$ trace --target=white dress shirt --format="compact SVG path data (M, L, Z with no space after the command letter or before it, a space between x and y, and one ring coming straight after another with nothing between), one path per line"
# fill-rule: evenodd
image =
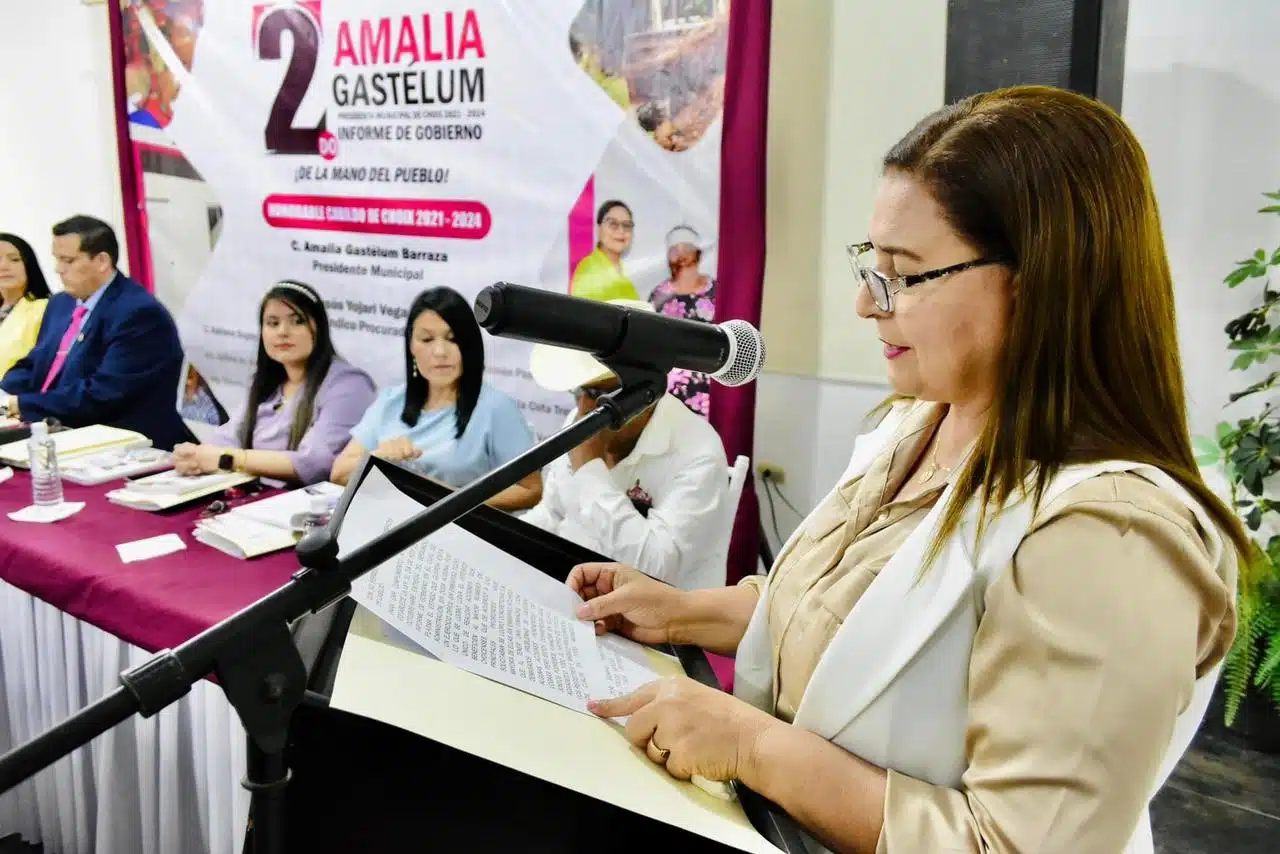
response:
M523 516L523 520L686 590L724 585L725 567L715 549L727 520L728 463L720 437L705 419L691 412L678 399L666 394L659 402L632 452L610 470L602 459L592 460L574 472L566 455L545 468L543 494L539 504Z

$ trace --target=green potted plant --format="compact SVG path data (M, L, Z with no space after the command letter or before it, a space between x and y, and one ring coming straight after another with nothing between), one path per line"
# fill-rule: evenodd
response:
M1199 464L1220 466L1226 478L1231 503L1254 537L1254 551L1242 565L1237 594L1238 632L1224 664L1221 687L1224 724L1256 749L1280 753L1280 498L1268 494L1269 479L1280 472L1280 410L1276 398L1280 383L1280 370L1272 373L1230 395L1227 407L1237 419L1218 424L1215 438L1197 437L1197 457ZM1280 247L1269 253L1261 249L1239 263L1223 280L1231 289L1261 280L1261 292L1257 305L1225 326L1230 350L1237 353L1231 369L1244 371L1280 355L1280 325L1273 327L1270 314L1280 305L1280 291L1270 289L1270 269L1280 266ZM1280 215L1280 192L1264 194L1270 202L1259 213Z

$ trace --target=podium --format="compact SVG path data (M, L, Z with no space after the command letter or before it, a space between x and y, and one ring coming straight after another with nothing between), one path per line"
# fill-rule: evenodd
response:
M597 852L624 840L626 851L668 845L679 851L738 851L689 831L379 721L328 707L357 605L349 599L340 603L313 671L308 699L294 715L286 758L293 773L286 799L288 851L328 854L369 851L386 854L433 851ZM485 505L454 523L561 582L576 564L609 559ZM739 785L740 805L756 831L782 852L801 854L806 850L797 826L780 808ZM449 489L375 458L359 472L361 478L376 466L399 490L427 506L445 496ZM674 656L689 677L718 688L718 680L701 649L676 645L660 650Z

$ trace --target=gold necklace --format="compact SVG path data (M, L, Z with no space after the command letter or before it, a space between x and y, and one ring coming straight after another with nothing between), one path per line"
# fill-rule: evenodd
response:
M928 483L940 472L950 472L950 467L942 466L938 461L938 451L939 443L935 436L929 462L926 467L922 472L923 479L921 483Z

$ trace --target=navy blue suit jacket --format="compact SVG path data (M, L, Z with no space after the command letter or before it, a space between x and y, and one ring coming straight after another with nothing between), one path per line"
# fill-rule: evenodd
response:
M64 291L50 298L35 347L0 379L0 389L17 397L21 419L29 422L52 417L69 427L104 424L143 433L159 448L169 449L186 438L186 431L175 404L183 355L175 323L167 310L143 287L121 273L109 284L83 326L57 377L46 393L40 391L78 301Z

